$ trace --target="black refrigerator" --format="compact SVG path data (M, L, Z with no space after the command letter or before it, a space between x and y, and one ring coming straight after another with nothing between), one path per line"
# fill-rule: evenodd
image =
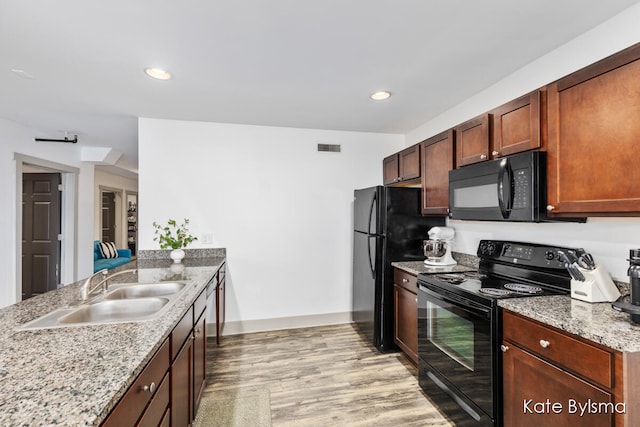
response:
M390 262L402 261L425 260L422 244L428 237L427 232L431 227L445 225L445 217L425 217L421 215L421 190L417 188L389 187L378 186L354 191L354 221L352 307L352 320L366 339L382 352L398 350L393 340L394 320L393 285L393 269Z

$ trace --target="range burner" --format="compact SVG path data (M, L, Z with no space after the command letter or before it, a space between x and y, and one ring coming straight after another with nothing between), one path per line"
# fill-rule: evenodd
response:
M481 288L477 291L479 292L490 296L500 297L510 295L512 294L512 292L508 290L495 288Z
M538 294L543 292L541 287L524 284L518 283L508 283L504 285L504 289L505 288L516 292L530 294Z
M467 275L460 273L447 273L443 274L439 274L436 276L438 279L450 284L457 285L463 282L467 279Z

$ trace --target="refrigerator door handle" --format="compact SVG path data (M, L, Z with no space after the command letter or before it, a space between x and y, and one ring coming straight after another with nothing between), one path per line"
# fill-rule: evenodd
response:
M371 236L369 235L367 239L368 253L368 257L372 278L376 279L375 278L375 270L372 259L371 254L371 247L370 243L372 238L376 238L376 236Z
M372 215L377 201L377 192L375 192L373 197L371 203L369 211L369 215L367 233L372 234L377 234L378 230L377 229L372 233L371 230Z

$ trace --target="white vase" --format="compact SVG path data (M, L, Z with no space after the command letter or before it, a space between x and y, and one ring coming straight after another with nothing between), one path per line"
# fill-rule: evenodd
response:
M183 249L175 249L170 252L170 257L173 261L175 263L181 263L182 259L184 259L185 255L185 253Z

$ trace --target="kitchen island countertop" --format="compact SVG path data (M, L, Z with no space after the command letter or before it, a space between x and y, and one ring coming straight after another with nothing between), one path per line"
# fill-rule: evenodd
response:
M4 308L0 309L0 387L2 394L0 401L0 426L96 426L103 421L148 362L226 259L222 256L213 258L186 258L183 267L173 267L170 259L142 259L110 271L110 273L138 267L138 276L124 274L113 279L113 283L181 281L187 284L186 289L161 318L147 321L16 331L18 327L55 309L76 305L80 302L80 287L84 280Z
M589 303L574 299L569 296L548 296L521 298L514 298L499 300L498 305L503 308L530 318L621 352L640 352L640 326L631 322L628 314L616 311L611 308L611 303Z

